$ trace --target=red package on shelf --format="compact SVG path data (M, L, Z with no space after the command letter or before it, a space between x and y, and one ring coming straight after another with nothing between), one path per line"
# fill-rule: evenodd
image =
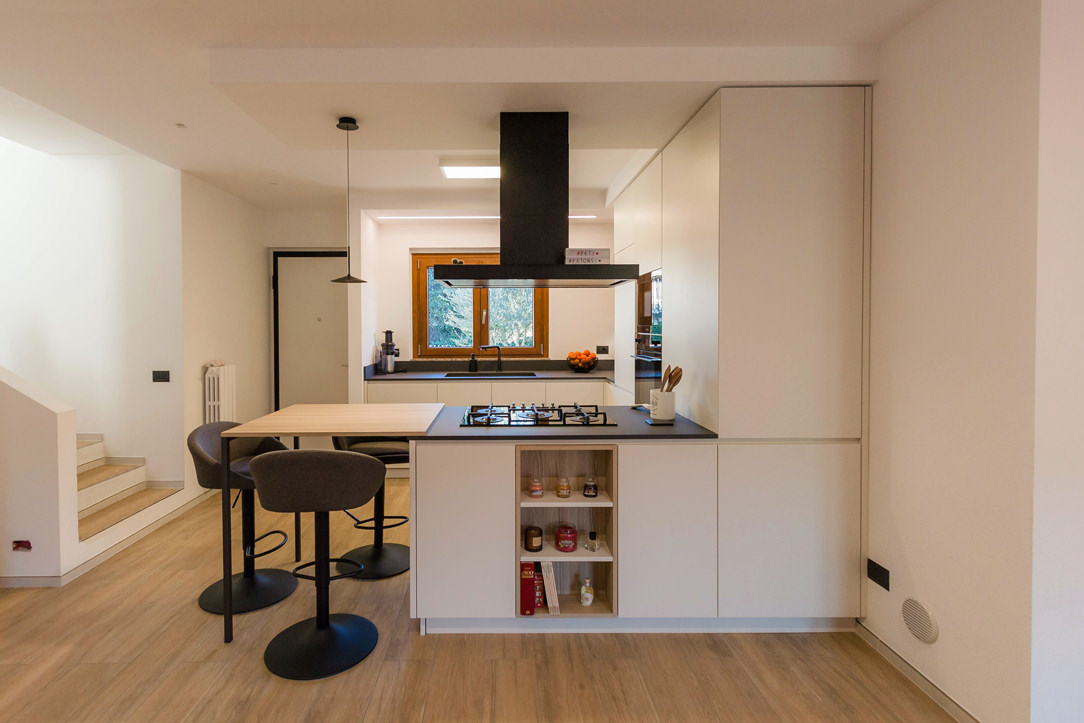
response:
M535 588L534 577L535 575L533 562L521 562L521 583L520 598L521 614L525 616L533 616L535 612Z
M537 608L545 607L544 588L544 583L542 574L540 570L536 569L534 574L535 606Z

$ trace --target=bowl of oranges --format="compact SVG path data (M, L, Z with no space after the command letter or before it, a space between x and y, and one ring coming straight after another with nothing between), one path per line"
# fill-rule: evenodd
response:
M572 371L585 373L594 369L598 363L598 358L596 354L588 350L570 352L567 357L567 361Z

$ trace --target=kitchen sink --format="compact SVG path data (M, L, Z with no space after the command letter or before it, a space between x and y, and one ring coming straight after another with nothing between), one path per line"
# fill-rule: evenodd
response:
M448 372L444 374L444 378L524 378L535 377L537 373L531 372Z

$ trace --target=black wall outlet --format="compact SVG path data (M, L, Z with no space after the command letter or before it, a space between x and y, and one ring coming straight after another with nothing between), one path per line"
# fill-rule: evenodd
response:
M609 347L604 345L599 345L601 346L596 346L596 354L609 354Z
M890 590L890 573L888 569L882 566L871 559L867 559L867 577L886 590Z
M152 382L170 382L170 371L166 370L153 370L152 373Z

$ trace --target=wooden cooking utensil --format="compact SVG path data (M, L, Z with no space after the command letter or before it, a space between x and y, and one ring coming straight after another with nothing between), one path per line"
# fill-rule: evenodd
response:
M661 380L660 389L665 391L666 385L669 377L671 373L671 367L672 366L668 365L665 370L662 376Z
M666 391L673 391L674 389L681 380L683 372L681 367L676 367L670 376L668 386L666 387Z

